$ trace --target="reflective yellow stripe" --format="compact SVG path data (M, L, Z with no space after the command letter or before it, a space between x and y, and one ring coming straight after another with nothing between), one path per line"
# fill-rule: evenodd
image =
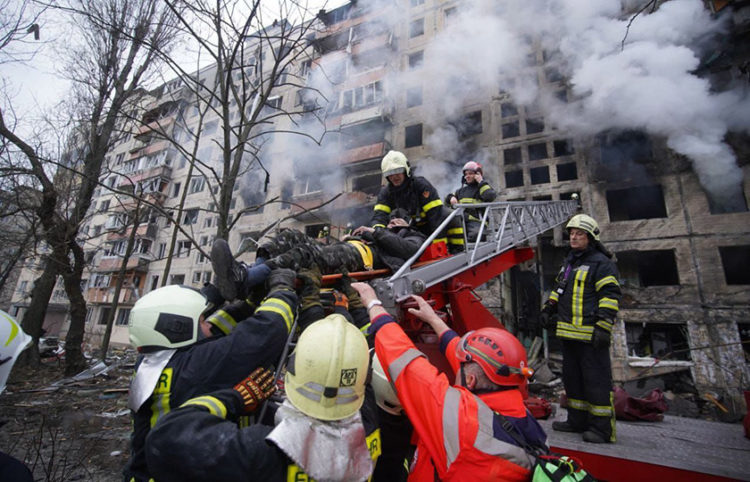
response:
M376 224L371 227L375 228L380 227L384 228L387 226L383 224Z
M210 413L223 419L226 418L227 412L226 406L218 399L212 396L203 396L191 399L184 403L180 408L187 406L200 406L208 409Z
M551 300L555 302L559 301L559 295L556 291L552 291L549 297L549 300Z
M437 238L434 240L433 240L432 244L434 244L442 242L447 244L448 240L448 239L444 237L442 238Z
M487 184L483 185L485 186L480 187L479 191L480 195L482 194L489 189L490 189L490 186Z
M457 245L463 245L465 244L463 238L449 238L448 240L448 244Z
M578 399L568 398L567 401L568 406L575 409L583 411L588 411L589 407L589 403L587 401Z
M458 234L459 235L463 235L464 231L462 227L458 227L456 228L447 229L449 230L447 232L449 236L452 235Z
M382 446L380 434L380 430L376 429L375 431L370 434L366 437L366 443L368 447L371 459L376 462L378 458L382 453Z
M585 284L585 280L587 276L588 270L578 269L574 278L572 300L572 324L578 326L582 325L583 319L583 299Z
M237 323L236 321L230 314L223 310L219 310L210 317L207 321L211 324L215 326L223 333L227 335L236 327Z
M596 291L598 291L604 286L608 284L613 284L617 286L619 286L619 284L617 280L614 276L610 275L603 278L597 282L595 283L595 287Z
M612 408L611 417L611 431L610 442L616 442L616 416L614 406L614 392L610 392L610 404Z
M389 206L382 204L377 204L374 206L374 210L378 211L382 211L386 213L391 213L391 209Z
M612 416L613 412L613 406L600 406L589 404L589 408L588 410L592 415L602 417L607 417Z
M290 332L293 320L293 313L291 307L284 300L277 298L267 298L256 311L256 313L264 311L276 313L282 316L287 328L287 333Z
M443 204L442 200L438 199L436 199L422 206L422 212L426 213L428 211L436 207L443 205Z
M367 324L361 327L360 330L366 337L368 335L368 331L371 325L371 323L367 323Z
M612 330L613 324L608 322L604 320L599 320L596 324L596 325L609 332L613 331Z
M160 375L159 379L156 386L153 391L152 398L153 402L151 407L152 413L150 420L150 426L153 427L162 416L167 414L170 410L171 381L173 374L173 369L170 367L164 369Z
M17 336L20 330L19 326L17 324L14 320L4 313L1 314L9 323L11 328L9 337L7 341L5 342L4 346L9 346L10 342Z
M479 203L480 201L474 198L463 198L459 200L459 203L464 204Z
M619 311L619 303L617 299L608 298L604 298L600 299L598 305L599 308L606 308L611 309L615 311Z
M367 270L371 270L373 267L373 254L371 248L367 245L361 241L357 240L348 240L347 242L356 248L360 255L362 259L364 266Z

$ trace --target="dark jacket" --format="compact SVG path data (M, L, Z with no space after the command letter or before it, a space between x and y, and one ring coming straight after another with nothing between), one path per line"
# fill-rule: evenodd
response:
M152 476L146 465L145 444L146 436L159 419L188 400L199 395L232 386L242 380L259 365L269 368L277 363L286 341L297 305L297 296L293 291L284 290L273 293L266 298L251 317L239 323L229 336L205 339L187 347L179 349L172 357L164 369L152 396L133 415L133 432L131 436L131 457L123 472L126 480L149 480ZM211 451L210 446L201 446L201 450Z
M465 184L454 193L447 195L448 200L453 196L457 197L458 202L462 204L485 203L494 201L497 194L487 182L486 180L482 180L482 182L478 183ZM480 221L484 211L483 207L475 209L467 209L463 212L469 220L476 221Z
M375 260L394 271L398 270L405 262L415 254L426 239L425 235L418 231L409 227L399 228L395 230L377 227L374 232L363 237L364 239L373 243L371 246L375 251Z
M617 268L613 262L601 252L590 245L586 250L580 251L571 250L561 268L555 281L555 285L549 299L555 308L558 316L556 335L561 338L587 342L591 341L595 324L610 332L619 309L619 301L621 297Z
M400 208L406 209L416 222L415 226L423 233L428 235L433 232L447 216L443 203L433 185L422 176L407 177L402 185L396 187L389 183L380 190L370 226L377 227L387 227L390 213L395 209Z

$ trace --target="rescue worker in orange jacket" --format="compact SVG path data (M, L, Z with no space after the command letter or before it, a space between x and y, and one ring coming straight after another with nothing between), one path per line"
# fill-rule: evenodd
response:
M474 482L488 480L529 480L534 460L503 427L502 414L531 447L546 448L546 436L542 428L525 407L519 387L531 373L526 364L526 354L520 342L508 332L499 328L485 328L469 332L462 337L448 327L421 297L413 296L420 308L411 308L410 312L430 325L439 337L441 349L457 375L454 383L438 371L415 346L398 324L382 307L372 288L364 283L353 283L364 304L368 306L377 355L396 390L399 399L414 428L417 439L417 449L410 467L409 481L465 480Z

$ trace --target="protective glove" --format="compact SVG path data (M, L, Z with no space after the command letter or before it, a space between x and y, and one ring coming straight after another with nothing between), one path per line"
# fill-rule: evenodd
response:
M365 308L364 304L363 304L358 292L351 287L351 283L355 281L346 273L342 273L341 284L342 292L347 296L348 300L349 309L354 309Z
M272 293L279 290L289 290L294 291L295 289L296 272L290 269L282 268L273 269L268 277L268 283L269 287L268 292Z
M348 311L348 299L346 295L339 291L334 289L326 293L326 295L321 299L323 306L329 310L335 310L338 306Z
M556 313L557 309L556 303L548 300L544 305L541 311L540 316L540 321L543 329L551 330L556 327L556 322L553 315Z
M320 270L317 264L313 264L311 268L300 270L298 276L302 282L299 294L301 298L301 310L304 311L314 306L321 306L320 296L320 292L322 277Z
M608 331L601 327L595 324L591 342L593 347L598 349L603 348L608 348L610 344L611 335Z
M232 388L242 396L243 402L243 413L248 414L254 412L264 400L268 399L276 391L276 386L274 378L274 373L262 367L258 367L245 379Z

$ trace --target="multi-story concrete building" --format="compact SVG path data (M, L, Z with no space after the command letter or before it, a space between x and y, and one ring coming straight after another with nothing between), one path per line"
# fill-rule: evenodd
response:
M748 148L746 138L737 135L729 139L739 165L741 192L729 206L701 186L690 161L668 148L666 139L638 129L591 131L588 136L555 127L541 93L562 104L576 99L571 85L560 72L560 60L537 38L523 38L529 48L511 79L506 69L489 79L460 76L448 64L461 59L445 59L444 75L436 77L435 52L430 50L458 18L465 3L457 0L386 0L378 2L353 2L318 15L314 37L289 74L306 82L281 83L265 107L289 112L302 105L308 114L276 118L277 130L305 130L316 138L322 131L322 116L327 132L319 146L300 136L276 134L268 137L259 154L269 178L256 168L244 174L234 197L232 212L269 202L243 214L230 233L230 244L251 254L260 233L279 219L314 236L326 224L337 237L348 223L367 223L381 181L380 160L389 149L403 150L417 171L435 184L443 196L460 185L460 166L469 159L482 161L487 179L500 193L499 200L564 200L580 194L582 209L600 221L603 242L616 254L624 293L613 347L616 381L626 381L658 373L689 370L698 387L737 398L750 376L746 360L750 335L750 233ZM119 189L139 189L147 200L168 212L175 211L184 192L186 200L169 272L164 275L172 232L169 220L153 208L144 207L135 238L135 251L128 261L112 340L116 343L127 344L126 324L130 307L138 297L166 282L200 286L212 276L206 255L215 234L217 222L210 178L194 171L188 178L189 162L155 131L169 132L179 141L196 121L195 97L176 79L151 93L138 127L109 154L113 171L102 184ZM99 193L90 224L92 272L88 280L89 334L95 338L109 313L115 284L132 225L127 216L135 206L104 187ZM505 276L496 295L503 320L515 329L528 330L565 254L565 241L562 227L539 239L537 261ZM197 157L208 162L217 156L212 140L218 121L209 114L205 118ZM633 354L693 362L648 370L631 366ZM726 70L715 64L705 73L727 84L732 65L747 63L747 56L731 57ZM533 84L540 98L521 98L515 86L518 81ZM734 17L734 35L744 39L748 28L739 8ZM340 197L320 208L314 208L335 195ZM211 79L210 67L200 74Z

